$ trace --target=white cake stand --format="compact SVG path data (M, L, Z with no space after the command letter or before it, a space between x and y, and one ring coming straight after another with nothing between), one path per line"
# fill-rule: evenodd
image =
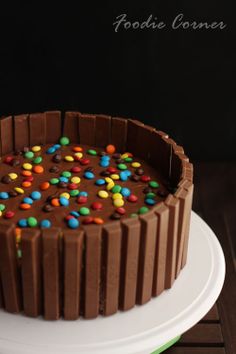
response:
M0 354L68 354L72 353L87 354L149 354L183 333L199 321L211 308L219 295L223 285L225 273L225 263L223 253L219 243L213 232L200 217L192 212L188 262L186 266L174 284L172 288L143 306L138 306L127 312L122 312L106 318L100 317L94 320L80 320L73 322L62 321L48 322L41 319L32 319L19 315L12 315L0 310Z

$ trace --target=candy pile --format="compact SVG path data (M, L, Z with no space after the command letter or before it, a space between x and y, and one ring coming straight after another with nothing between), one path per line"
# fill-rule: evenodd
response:
M86 148L82 146L70 145L70 140L66 137L62 137L58 143L44 148L35 145L31 149L26 148L14 156L3 157L4 171L10 171L1 177L0 194L0 216L9 219L19 216L25 216L15 221L19 228L32 227L50 228L52 226L58 226L59 216L68 228L77 229L81 224L103 224L107 219L118 220L124 216L136 217L140 214L144 214L162 198L166 196L166 191L161 188L158 182L145 173L141 163L135 160L132 154L128 152L121 154L116 152L115 146L109 144L104 151L100 149ZM16 197L16 202L11 201ZM140 202L140 190L142 197ZM103 217L109 213L109 217ZM45 213L48 217L42 217Z

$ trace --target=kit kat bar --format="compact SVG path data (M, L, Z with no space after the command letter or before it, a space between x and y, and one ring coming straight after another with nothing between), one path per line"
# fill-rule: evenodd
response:
M137 304L143 304L147 302L151 299L152 295L153 280L154 266L155 252L156 242L157 220L157 216L153 213L149 213L140 217L141 225L141 235L139 257L138 279L137 290Z
M165 202L169 209L169 216L168 233L167 250L166 269L165 288L171 288L172 285L175 279L176 269L176 263L177 241L178 233L179 211L179 200L172 195L169 195L166 200Z
M28 114L21 114L23 115L18 115L14 116L14 147L15 151L21 150L25 147L28 147L29 145L29 129Z
M140 236L141 226L140 222L138 218L130 218L122 221L122 237L121 260L120 291L120 295L119 306L121 310L127 310L135 306L136 300L136 293L137 285L139 252L140 244Z
M140 127L144 126L142 125L144 124L139 121L131 119L128 119L127 134L126 149L127 151L132 153L137 156L138 156L139 146L143 142L139 141L138 134Z
M8 312L14 313L18 313L22 308L21 294L20 283L20 279L18 270L17 265L17 257L15 237L15 226L8 223L0 222L0 267L3 295L5 302L5 307Z
M102 273L100 298L100 312L106 316L117 312L118 308L119 296L119 290L120 268L121 244L121 229L120 222L117 221L104 225L102 234L104 247L103 251L102 268Z
M167 257L167 247L168 235L169 213L169 208L162 202L153 208L153 210L157 217L157 235L155 251L154 273L153 282L153 287L152 292L153 296L157 296L163 292L165 288L165 277Z
M13 120L11 116L6 117L0 118L0 143L1 147L0 148L0 152L2 155L7 154L13 152L14 146L13 141L14 143L13 124Z
M111 141L111 117L106 115L96 115L96 120L95 139L95 146L100 147L106 147Z
M185 219L186 221L185 234L183 247L183 251L181 265L181 269L186 265L187 259L188 250L189 236L190 228L191 216L191 212L193 197L194 186L191 181L190 183L189 181L184 184L184 188L187 190L188 194L187 199L187 203L188 207L186 209Z
M171 166L170 177L171 185L176 187L178 184L180 182L183 169L183 163L189 161L188 157L185 154L178 152L177 153L174 146L171 158Z
M79 135L79 117L80 113L78 112L66 112L65 114L63 130L63 136L65 136L69 138L71 143L76 143L80 142Z
M116 117L112 117L111 124L111 144L113 144L116 148L117 151L121 152L125 152L126 148L127 132L127 120L122 118Z
M45 112L46 120L46 143L50 143L54 144L58 142L62 134L62 127L61 112L59 111L47 111Z
M41 236L39 230L24 229L22 232L21 244L22 250L22 264L21 269L22 279L23 301L23 306L25 314L30 317L36 317L42 314L42 280L41 257Z
M60 316L60 298L59 275L59 246L60 228L52 228L50 229L44 229L42 233L43 249L43 274L44 296L44 315L45 319L50 320L57 320Z
M80 143L83 144L94 146L95 146L95 129L96 117L95 115L87 114L80 114L79 119L79 129Z
M150 157L149 155L150 162L154 167L159 169L162 173L163 177L167 180L169 180L170 170L171 157L172 151L172 146L171 141L168 140L168 135L160 131L158 131L154 130L150 136L150 140L149 144L150 148Z
M34 145L44 145L46 142L46 117L45 113L33 113L35 114L30 114L29 118L30 144L31 148Z
M75 320L79 317L80 309L81 280L82 262L83 252L84 232L79 230L80 231L72 230L65 230L64 233L64 282L64 319L69 320Z
M90 225L85 227L84 226L85 236L85 290L84 317L89 319L97 317L99 313L100 286L101 264L101 251L102 231L100 225Z

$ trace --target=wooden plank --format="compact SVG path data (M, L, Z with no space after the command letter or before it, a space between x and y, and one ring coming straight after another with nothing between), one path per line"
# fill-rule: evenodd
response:
M218 324L213 323L209 324L203 324L199 323L185 333L183 335L177 345L189 345L189 344L193 345L193 344L198 346L209 345L213 345L218 346L223 345L223 338L220 325Z
M201 322L214 321L219 321L219 314L217 306L217 304L214 304L210 311L207 313L201 321Z
M208 347L199 347L201 348L193 347L177 347L175 346L165 351L165 354L226 354L225 350L224 348Z

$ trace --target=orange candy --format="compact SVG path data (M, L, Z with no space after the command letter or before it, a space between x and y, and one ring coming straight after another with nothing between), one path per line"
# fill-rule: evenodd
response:
M21 186L27 188L31 187L32 183L29 181L25 181L23 182L22 182Z
M27 170L25 170L21 172L21 175L25 177L27 177L32 176L32 172Z
M31 207L31 205L26 203L21 203L20 206L21 209L26 210L30 209Z
M60 206L60 203L58 198L53 198L51 201L51 205L56 207Z
M83 148L79 146L75 146L74 148L73 146L73 151L76 152L82 152L83 150Z
M44 182L40 185L40 189L44 191L45 190L46 190L50 187L50 183L48 182Z
M33 167L33 171L38 174L45 172L44 171L44 170L43 166L39 165Z
M96 216L93 220L94 223L97 224L103 224L104 222L105 221L101 218L97 217Z
M106 146L106 151L108 154L112 154L115 153L116 149L114 145L110 144Z

